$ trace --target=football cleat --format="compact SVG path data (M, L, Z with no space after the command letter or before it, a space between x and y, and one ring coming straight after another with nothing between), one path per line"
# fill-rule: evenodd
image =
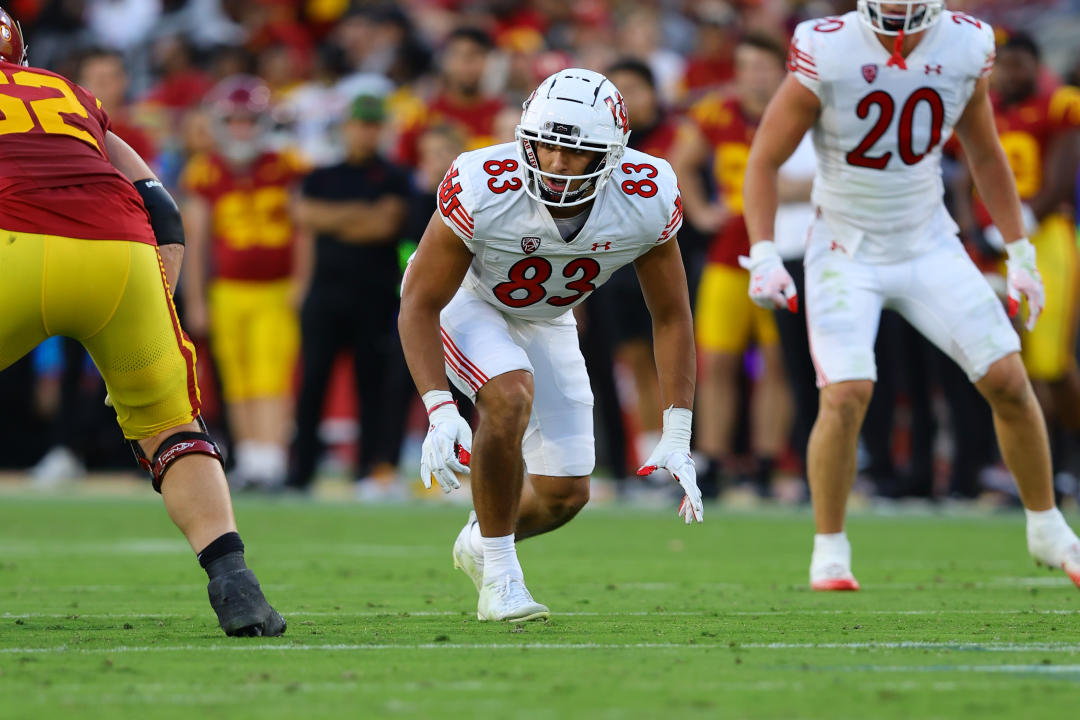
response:
M228 572L213 578L208 585L208 593L211 604L216 613L221 627L228 636L280 636L285 632L287 625L285 620L267 601L253 572L248 567Z
M858 582L854 577L847 564L834 562L821 566L812 565L810 579L811 589L815 591L857 591L860 587Z
M484 567L484 558L482 552L476 552L473 548L471 538L472 529L477 524L476 511L471 511L467 522L456 538L453 548L453 558L454 568L462 570L473 582L477 590L480 591L483 583Z
M810 573L810 583L813 591L858 591L860 586L851 571L851 547L845 535L838 539L826 540L827 536L815 536L815 548L811 558Z
M534 601L522 579L507 575L498 580L484 584L480 589L477 616L480 621L505 621L513 623L548 619L551 613L547 607Z
M1057 532L1044 533L1033 531L1029 525L1028 534L1028 544L1029 552L1037 565L1062 569L1075 584L1080 588L1080 541L1072 531L1067 527Z

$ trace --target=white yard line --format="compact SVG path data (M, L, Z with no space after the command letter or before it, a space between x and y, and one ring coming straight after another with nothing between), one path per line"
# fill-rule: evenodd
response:
M36 654L101 654L222 651L251 652L343 652L401 650L509 650L513 651L530 650L724 650L734 652L749 650L922 650L989 652L1053 652L1080 653L1080 643L1019 643L997 642L977 643L915 642L795 643L656 643L448 643L394 644L305 644L238 641L234 644L120 646L109 648L79 648L66 645L46 648L0 648L0 655ZM1073 668L1067 672L1080 672L1080 665L990 665L986 668ZM930 668L950 669L980 666L910 666L918 671ZM874 666L880 669L888 669L894 666Z

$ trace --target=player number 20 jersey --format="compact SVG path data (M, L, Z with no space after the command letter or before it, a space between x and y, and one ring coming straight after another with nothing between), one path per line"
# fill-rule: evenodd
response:
M990 25L964 14L945 11L905 60L906 69L890 63L890 54L870 29L861 23L856 13L802 22L794 32L788 66L799 81L819 98L822 110L812 132L819 165L813 192L813 203L821 208L839 240L851 249L867 237L888 237L892 243L918 242L928 225L944 211L940 160L942 148L971 98L976 82L991 71L994 59L994 36Z
M462 240L475 257L462 285L507 314L522 318L539 320L556 318L585 299L617 270L675 235L681 226L683 211L675 175L667 161L628 148L608 180L598 192L584 227L565 242L547 208L526 195L515 143L507 143L461 154L449 169L437 193L438 212L444 223Z

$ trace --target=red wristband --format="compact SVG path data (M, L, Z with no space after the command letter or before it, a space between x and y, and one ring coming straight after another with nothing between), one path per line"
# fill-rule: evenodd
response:
M449 400L438 403L431 408L426 411L429 417L435 410L443 406L452 404L456 406L456 402L453 400Z

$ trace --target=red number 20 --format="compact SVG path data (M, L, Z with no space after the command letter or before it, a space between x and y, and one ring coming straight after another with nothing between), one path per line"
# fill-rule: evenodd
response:
M945 116L944 102L936 90L925 86L916 90L907 100L901 109L898 131L899 136L897 145L901 159L907 165L916 165L940 143ZM888 93L878 89L862 98L855 109L860 120L869 117L872 106L880 108L877 121L855 149L847 153L846 160L851 165L884 171L893 154L890 150L875 158L866 154L888 130L895 112L896 103ZM926 148L922 153L915 151L913 136L914 116L920 102L926 102L930 110L930 137Z

